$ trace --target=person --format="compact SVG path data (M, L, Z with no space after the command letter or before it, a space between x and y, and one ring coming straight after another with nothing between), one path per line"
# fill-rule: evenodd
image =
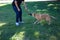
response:
M14 12L15 10L16 16L16 25L18 26L20 21L20 23L23 23L22 18L22 14L21 3L24 3L24 6L26 10L26 6L24 0L13 0L12 4L13 8Z

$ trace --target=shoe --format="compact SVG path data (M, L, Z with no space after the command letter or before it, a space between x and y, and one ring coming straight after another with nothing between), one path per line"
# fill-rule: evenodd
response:
M18 23L25 23L22 21L20 22Z
M16 26L19 26L19 24L20 23L16 22Z

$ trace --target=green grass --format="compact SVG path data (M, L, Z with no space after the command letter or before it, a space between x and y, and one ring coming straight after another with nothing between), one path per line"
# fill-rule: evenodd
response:
M15 13L12 8L12 6L13 5L9 4L2 6L0 6L0 40L60 40L60 3L58 2L28 2L30 3L26 3L28 8L30 11L30 12L43 13L50 13L48 14L52 15L56 17L56 20L52 19L52 24L50 25L43 25L43 26L40 24L33 24L33 23L35 20L35 18L28 15L27 14L27 13L24 8L22 4L23 14L23 21L26 23L22 24L21 24L17 27L15 24Z

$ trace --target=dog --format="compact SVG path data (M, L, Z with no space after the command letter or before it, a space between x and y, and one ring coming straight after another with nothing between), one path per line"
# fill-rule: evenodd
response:
M45 20L48 22L48 25L52 24L51 23L51 18L56 19L54 16L50 16L49 14L39 14L35 13L31 13L28 15L35 17L36 18L36 22L35 20L34 24L39 23L40 23L40 21L44 19Z
M28 15L32 16L37 19L36 20L34 23L34 24L39 23L40 23L40 21L44 19L45 20L48 22L48 25L52 24L51 23L51 18L56 19L55 17L48 14L44 14L38 13L40 14L36 13L30 13L29 10L26 9L28 13Z

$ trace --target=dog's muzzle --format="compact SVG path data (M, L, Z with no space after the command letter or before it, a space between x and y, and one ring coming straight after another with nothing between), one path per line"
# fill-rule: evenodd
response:
M28 15L32 16L32 14L30 12Z

